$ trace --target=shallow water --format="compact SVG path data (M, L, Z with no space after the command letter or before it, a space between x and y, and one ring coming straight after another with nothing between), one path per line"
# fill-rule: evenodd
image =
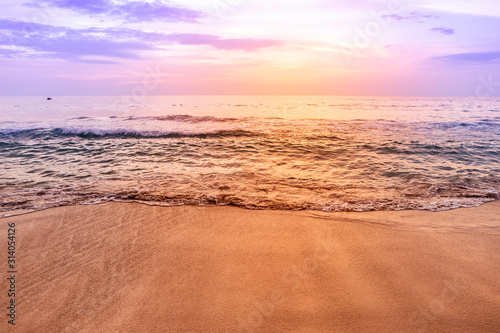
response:
M48 102L40 97L0 97L0 156L2 160L0 179L0 209L4 215L62 205L92 203L114 200L147 202L166 205L193 204L231 204L244 207L267 209L314 209L330 211L348 211L418 209L439 210L479 205L497 198L500 191L500 99L451 98L349 97L211 96L154 96L142 100L120 97L60 97Z

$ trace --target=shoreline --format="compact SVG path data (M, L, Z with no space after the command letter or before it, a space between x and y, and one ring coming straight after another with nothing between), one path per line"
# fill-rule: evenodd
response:
M166 207L135 203L108 203L59 207L2 218L0 227L1 245L6 247L8 223L16 223L18 305L15 331L64 332L156 332L280 332L284 331L305 332L466 332L470 331L497 332L499 327L500 287L496 273L500 268L500 200L474 207L435 212L414 210L395 211L345 212L253 210L230 206L176 206ZM8 290L7 280L2 277L1 289ZM0 328L9 329L5 315ZM7 304L6 294L1 296L1 305Z
M251 208L232 204L220 205L207 204L207 205L184 204L174 205L162 205L161 203L142 201L126 201L114 200L92 203L81 203L58 206L48 207L30 210L26 209L28 211L17 214L7 215L2 215L2 214L11 212L16 210L0 212L0 220L7 218L40 212L51 209L66 207L91 206L100 205L111 203L124 204L138 204L153 207L161 207L165 208L174 207L200 207L204 208L223 207L231 207L253 211L277 211L306 212L320 212L329 214L346 213L361 213L384 212L396 212L415 211L432 212L434 213L464 209L478 208L495 202L500 202L500 199L494 199L481 203L476 206L465 206L449 208L441 210L421 209L411 209L411 208L396 210L377 210L355 211L329 211L317 209L310 209L306 208L302 209L263 208L258 207L256 208Z

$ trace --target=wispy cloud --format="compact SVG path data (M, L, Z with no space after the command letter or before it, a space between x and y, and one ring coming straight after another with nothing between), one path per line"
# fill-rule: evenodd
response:
M151 33L138 30L122 28L103 28L75 29L4 19L0 19L0 43L6 51L0 52L0 56L16 57L54 58L80 62L89 62L97 64L109 64L115 62L101 59L83 59L89 56L106 57L126 59L141 58L141 51L153 51L172 44L208 46L222 50L241 50L252 52L262 48L281 45L281 41L260 39L225 39L219 36L203 34L177 34Z
M425 14L420 13L416 12L411 12L405 15L394 14L390 15L384 15L385 18L390 18L399 21L405 21L403 20L413 21L419 23L423 23L430 19L439 19L440 17L435 15Z
M188 9L180 6L176 4L166 3L160 1L156 1L151 3L142 1L133 1L122 4L117 4L110 0L42 0L26 4L33 7L54 7L72 10L83 14L102 15L108 17L123 19L132 22L141 22L158 20L158 21L181 22L197 22L195 21L205 15L201 12Z
M436 60L455 62L459 62L482 63L486 63L495 61L500 59L500 51L496 52L482 52L468 53L454 54L437 57L433 58Z
M442 27L435 27L437 28L433 28L429 30L432 31L438 32L444 35L454 35L455 33L455 29Z
M223 39L217 36L201 34L174 34L168 35L168 39L184 45L209 45L217 49L234 50L240 49L251 52L263 48L273 46L278 46L282 44L281 42L273 40L253 39Z

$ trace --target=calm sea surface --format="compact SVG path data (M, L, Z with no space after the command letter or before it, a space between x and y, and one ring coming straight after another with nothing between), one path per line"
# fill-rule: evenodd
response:
M110 201L135 201L166 205L231 205L262 209L312 209L330 211L356 211L413 209L442 210L479 205L498 198L500 190L500 99L446 97L434 98L305 96L301 97L259 96L154 96L140 99L117 97L56 97L50 102L41 97L0 97L0 216L63 205L86 204Z

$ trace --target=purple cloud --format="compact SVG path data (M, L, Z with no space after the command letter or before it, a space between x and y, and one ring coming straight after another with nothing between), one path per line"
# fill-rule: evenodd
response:
M454 35L455 33L455 29L442 27L438 27L430 29L430 31L435 31L440 33L444 35Z
M12 58L15 56L17 56L19 53L20 52L16 50L6 49L0 48L0 55L1 57Z
M163 20L177 22L183 21L188 22L196 22L196 20L204 16L201 12L186 9L172 6L173 5L165 5L158 1L151 3L146 3L139 1L134 1L117 7L113 12L116 16L123 17L131 21L142 21Z
M53 7L72 10L83 14L102 15L122 19L133 22L140 22L158 20L173 22L197 22L195 21L205 15L200 12L191 10L171 4L167 4L160 1L156 1L151 3L140 1L133 1L123 4L117 4L110 0L42 0L33 3L29 3L28 6L39 7L43 5Z
M112 4L110 1L104 0L43 0L35 2L38 6L40 3L55 7L76 10L94 14L105 13Z
M438 16L426 14L422 14L415 12L410 12L409 14L402 16L404 15L391 14L393 15L386 15L382 16L385 18L389 18L400 21L407 20L414 21L418 23L423 23L428 19L439 19L440 17Z
M483 63L492 62L496 60L500 59L500 52L478 52L474 53L465 53L448 55L444 56L436 57L433 59L439 60L455 62L468 62Z
M104 56L122 58L137 58L137 51L144 50L151 50L153 47L142 41L137 41L121 40L114 38L107 39L96 34L89 33L85 30L77 30L66 28L4 19L0 19L0 45L7 47L16 47L18 57L24 57L55 58L77 61L83 56ZM19 47L24 48L19 51Z
M220 37L212 35L196 34L173 34L169 35L169 39L183 45L208 45L218 49L233 50L241 49L249 52L256 51L257 49L274 46L278 46L282 44L281 41L256 39L221 39Z
M4 19L0 19L0 45L4 51L0 53L0 57L37 58L52 58L80 62L89 62L99 64L117 63L113 61L96 59L83 59L83 57L101 56L114 58L129 59L139 58L142 51L149 51L159 49L159 47L171 44L194 45L206 45L217 49L232 50L244 50L250 52L267 47L281 45L281 41L257 39L224 39L215 35L193 34L175 34L151 33L133 29L103 28L75 29Z
M102 64L109 65L118 64L120 63L116 61L104 60L100 60L94 59L88 60L78 59L77 62L93 64Z

